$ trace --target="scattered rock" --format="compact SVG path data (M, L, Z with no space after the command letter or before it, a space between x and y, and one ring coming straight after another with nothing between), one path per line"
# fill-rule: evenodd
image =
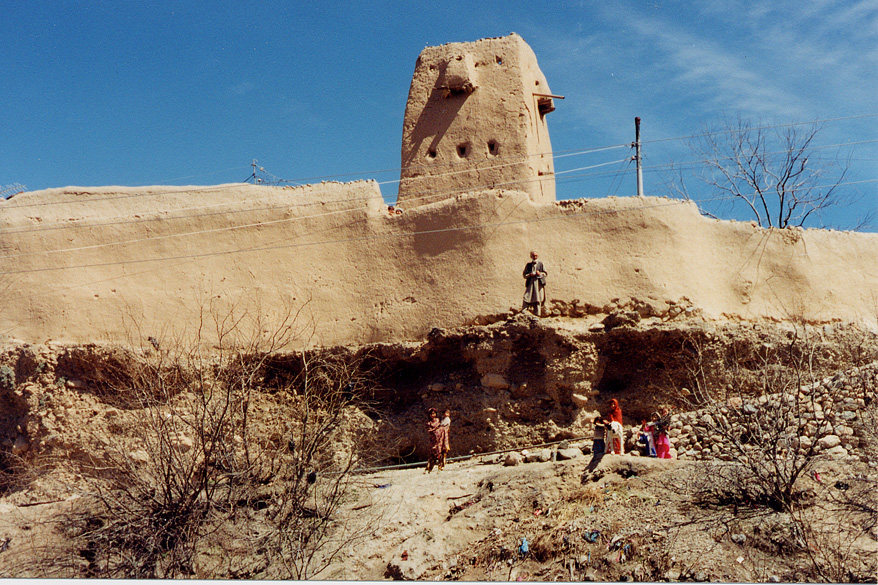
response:
M194 447L194 443L193 439L189 437L182 434L177 434L171 437L171 445L178 449L182 452L187 452Z
M551 460L552 453L552 449L542 449L536 451L532 453L528 453L523 460L527 463L542 462L547 462Z
M831 457L840 459L848 457L848 452L842 445L838 445L824 451L823 454Z
M149 461L150 457L148 453L144 450L141 449L130 452L129 457L134 461L144 463Z
M511 386L506 378L501 374L495 373L486 373L481 380L481 386L494 389L507 389Z
M12 449L12 454L15 456L21 456L30 449L30 443L25 435L19 434L16 438L13 444Z
M571 401L576 408L582 408L586 406L589 402L589 397L581 394L573 393L571 396Z
M504 462L504 466L515 466L520 465L523 461L522 455L518 452L511 452L506 455Z
M637 324L640 320L640 314L635 311L618 311L610 314L605 318L601 322L607 330L623 326L632 326Z
M557 460L567 460L576 458L582 455L582 451L578 448L569 448L564 449L558 449L557 454Z

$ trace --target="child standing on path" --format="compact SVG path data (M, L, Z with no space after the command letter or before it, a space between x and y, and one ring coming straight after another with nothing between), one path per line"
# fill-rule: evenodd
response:
M583 478L597 467L607 450L606 441L607 430L610 422L604 417L599 416L594 419L594 429L592 449L592 458L585 470Z
M450 410L446 409L444 412L444 417L441 422L440 425L443 430L443 438L442 451L439 463L439 470L444 469L447 455L450 451L450 426L451 422L450 415Z
M431 472L434 466L441 463L444 444L444 430L439 419L436 409L430 408L428 412L429 418L426 424L426 429L429 437L430 445L429 457L425 473Z

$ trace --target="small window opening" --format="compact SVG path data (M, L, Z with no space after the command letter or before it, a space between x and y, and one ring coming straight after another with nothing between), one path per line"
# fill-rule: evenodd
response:
M501 57L500 56L496 56L496 61L498 65L502 65L503 63L503 61Z
M463 143L457 145L457 153L460 158L465 158L468 156L470 147L469 143Z
M489 154L496 157L499 153L499 143L495 140L491 140L487 142Z
M437 154L436 148L430 147L427 152L427 156L430 158L436 158Z

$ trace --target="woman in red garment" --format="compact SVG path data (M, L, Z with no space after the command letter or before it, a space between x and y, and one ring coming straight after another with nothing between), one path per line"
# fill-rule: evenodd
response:
M623 424L622 416L622 412L617 400L615 399L610 399L610 407L609 418L611 422L615 421L621 425ZM622 446L621 439L617 438L613 438L611 447L613 454L622 454Z

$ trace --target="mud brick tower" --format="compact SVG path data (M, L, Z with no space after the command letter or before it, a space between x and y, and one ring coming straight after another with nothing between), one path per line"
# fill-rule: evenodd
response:
M484 39L469 43L452 43L424 49L417 60L405 112L401 156L402 167L398 204L405 209L452 198L461 193L490 189L523 190L537 204L555 201L554 169L546 116L555 109L553 97L533 51L518 34L513 33L507 37Z

